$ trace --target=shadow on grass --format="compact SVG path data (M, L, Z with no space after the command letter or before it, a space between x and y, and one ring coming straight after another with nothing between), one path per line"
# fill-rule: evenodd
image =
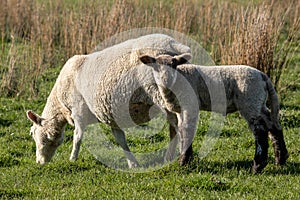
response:
M300 173L300 163L298 162L287 162L287 164L283 166L275 166L270 169L265 173L270 174L274 174L289 175L293 174L295 175L299 175Z
M292 104L294 105L287 104L283 104L281 107L281 109L297 110L300 110L300 105L299 105L294 104L296 105Z
M215 161L211 161L199 160L195 159L193 162L188 165L184 167L183 166L183 170L186 170L187 173L196 172L194 171L201 172L207 172L215 174L220 173L221 173L225 170L227 171L232 170L241 171L248 171L250 174L253 160L249 160L229 161L223 162Z
M185 173L202 172L208 172L216 174L217 173L221 173L225 171L244 171L249 173L251 175L252 171L253 160L247 159L243 160L227 161L226 162L212 161L200 160L196 157L190 164L184 167L183 168L183 172L185 169ZM264 169L262 173L267 174L275 174L288 175L292 174L299 175L300 173L300 163L298 162L291 162L287 161L286 165L282 166L278 166L274 164L271 159L270 161L269 159L267 167Z
M1 154L0 157L0 168L3 167L11 167L16 165L20 165L20 161L14 157L15 156Z
M273 163L274 162L269 161L267 166L263 171L262 173L269 174L280 174L285 175L292 174L299 175L300 173L300 163L298 162L287 162L286 165L282 166L278 166ZM221 167L231 170L235 169L239 171L240 170L249 170L250 173L251 171L252 163L253 161L248 160L245 161L231 161L224 163L226 164L221 164Z
M14 198L19 199L29 194L31 194L31 192L22 190L8 189L0 189L0 198L3 199L12 199Z
M0 118L0 126L7 127L11 125L12 123L12 121L10 120L8 120Z

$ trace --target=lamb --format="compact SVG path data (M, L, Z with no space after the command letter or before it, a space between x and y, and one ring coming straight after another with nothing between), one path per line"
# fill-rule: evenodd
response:
M35 113L31 110L27 111L27 116L33 123L30 132L34 139L36 144L36 162L42 164L49 162L54 154L58 146L63 143L64 133L64 129L67 123L75 127L73 141L73 146L70 160L73 161L77 159L85 127L92 123L101 122L109 125L116 140L124 150L128 163L129 168L135 167L139 165L136 159L130 151L122 128L129 126L146 122L150 120L149 113L150 108L154 105L158 105L163 109L164 105L152 76L149 76L151 69L140 62L139 55L144 53L154 56L161 54L177 55L183 53L190 52L190 48L176 41L172 38L166 35L160 34L151 34L127 41L88 55L77 55L69 59L62 69L48 98L41 116ZM172 132L176 131L176 124L170 124L170 135L176 135Z
M254 135L256 147L252 170L255 173L261 172L267 164L268 152L268 132L272 141L275 155L275 164L284 165L289 155L284 140L283 132L278 118L279 108L279 101L275 90L269 78L262 72L252 67L240 65L218 66L199 66L191 64L185 64L181 65L178 61L178 56L162 55L155 57L145 55L140 57L143 63L153 67L156 80L160 85L160 92L170 112L178 113L183 111L176 109L179 103L173 100L179 97L174 97L174 91L179 89L181 81L172 80L168 77L177 77L182 76L190 83L198 97L199 107L200 110L212 111L225 115L237 111L245 118ZM183 119L182 124L177 126L195 126L195 121L187 121ZM267 109L266 102L269 96L271 112ZM193 139L194 133L192 128L189 133L189 137ZM190 147L184 147L190 151L187 151L191 154L192 152L190 143ZM180 74L175 76L174 73ZM186 57L191 55L184 55ZM178 120L180 121L180 115ZM191 155L185 155L190 157Z

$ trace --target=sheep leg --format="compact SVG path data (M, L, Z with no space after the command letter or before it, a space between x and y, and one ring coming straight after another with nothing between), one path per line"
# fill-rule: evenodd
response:
M112 132L116 141L121 147L122 148L127 159L128 164L129 168L139 167L137 166L139 166L138 162L130 150L127 144L125 134L121 129L112 128Z
M196 128L197 121L198 119L198 115L194 114L193 112L183 111L181 112L178 118L178 131L180 139L180 153L179 164L181 165L185 165L189 163L193 158L193 154L192 143L193 141Z
M78 123L77 119L74 123L75 123L75 128L73 138L73 145L71 155L69 159L70 161L74 161L78 159L79 152L84 130L85 129L85 125Z
M280 128L282 127L277 128L271 120L270 113L267 109L264 109L262 110L265 117L266 118L265 121L270 124L269 133L270 133L269 136L272 142L273 148L274 148L275 162L276 165L284 165L289 156L285 143L282 129ZM278 124L280 123L278 122L277 122Z
M250 123L250 127L254 134L255 140L255 152L252 170L254 173L258 173L262 171L267 164L268 154L268 145L269 147L268 140L268 131L266 127L265 126L263 119L259 119L261 120L254 120L252 121L254 122Z
M71 151L70 161L74 161L78 159L78 157L83 136L83 134L87 125L92 124L98 122L98 120L94 114L90 111L87 105L81 96L82 95L74 95L74 103L72 112L71 117L74 121L75 130L74 131L73 142L72 153Z
M71 155L69 160L72 161L74 161L78 159L79 152L80 150L80 146L83 138L83 134L87 125L92 124L98 122L97 118L89 112L83 112L83 111L80 113L84 113L84 117L80 117L78 114L74 120L74 122L75 128L73 138L73 145Z

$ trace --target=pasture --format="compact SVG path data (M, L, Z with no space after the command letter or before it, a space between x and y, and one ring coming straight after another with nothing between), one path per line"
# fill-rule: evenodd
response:
M300 199L300 36L300 2L291 0L285 3L254 1L250 3L241 0L235 1L167 1L153 4L149 1L87 1L74 1L17 1L11 0L0 8L1 53L0 61L0 199L191 199ZM150 26L173 29L182 32L199 42L211 55L217 64L248 64L264 71L270 76L276 87L280 100L281 109L280 113L286 144L290 154L286 167L275 166L272 145L270 144L268 165L261 174L251 174L251 168L255 146L253 137L245 121L238 113L230 114L226 119L221 135L207 156L202 159L199 152L204 137L209 127L209 113L201 112L194 143L195 158L189 165L181 167L176 161L159 169L141 173L136 173L112 169L95 159L84 141L77 162L68 161L72 149L73 127L67 125L64 141L49 164L42 166L35 163L35 144L29 133L31 124L24 113L30 108L40 114L64 62L73 55L89 53L103 40L117 33L134 28ZM146 152L168 143L168 129L165 124L164 129L153 136L142 138L135 135L127 135L130 148L134 152Z

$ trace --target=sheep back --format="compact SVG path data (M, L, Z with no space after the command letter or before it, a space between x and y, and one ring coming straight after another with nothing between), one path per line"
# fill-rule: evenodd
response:
M177 42L172 38L168 36L160 34L152 34L154 35L145 36L127 41L123 43L107 48L101 51L90 54L80 68L75 81L75 87L83 97L90 109L97 117L100 121L115 126L115 117L124 118L128 117L128 109L135 108L139 110L149 109L154 104L163 104L153 77L152 76L152 69L141 63L138 57L144 54L155 56L162 54L173 54L173 55L190 52L190 48ZM138 114L136 122L145 122L145 116Z

